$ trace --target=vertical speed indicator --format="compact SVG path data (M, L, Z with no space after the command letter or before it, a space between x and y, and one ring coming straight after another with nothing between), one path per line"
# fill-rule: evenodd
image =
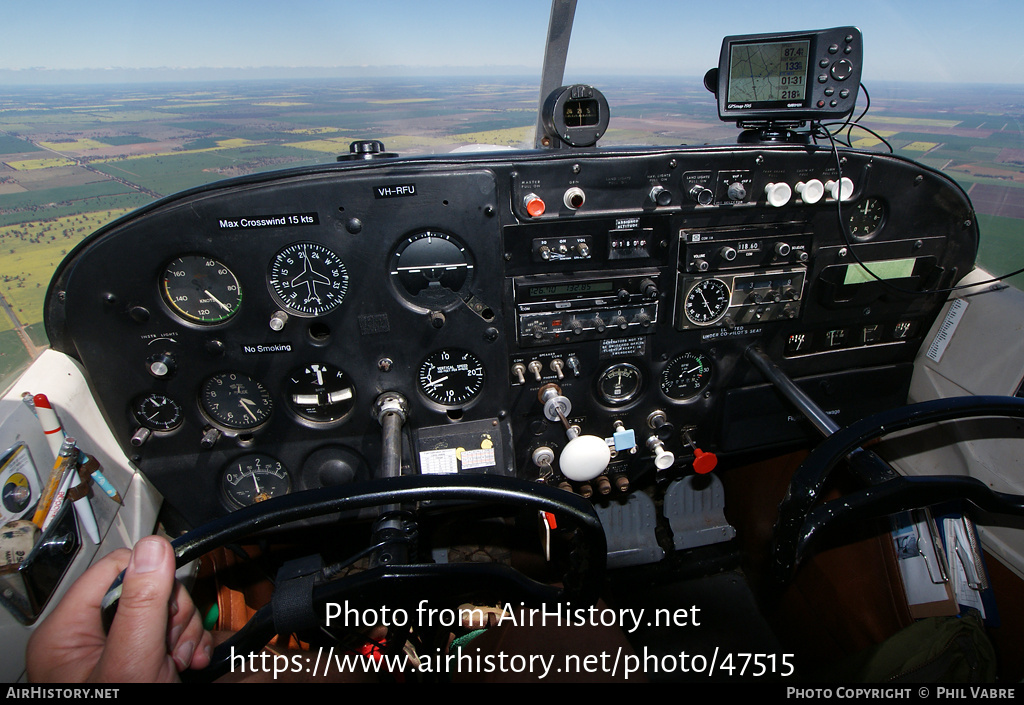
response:
M427 398L444 406L461 406L473 400L482 390L485 378L484 365L474 354L464 351L452 349L443 349L429 355L420 365L418 379L420 389Z

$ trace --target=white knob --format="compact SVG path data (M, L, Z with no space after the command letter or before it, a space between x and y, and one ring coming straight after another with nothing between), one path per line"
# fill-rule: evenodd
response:
M593 435L581 435L569 441L561 453L559 460L559 468L561 472L567 479L577 482L589 481L597 477L605 471L611 459L609 448L605 440Z
M800 195L801 199L804 203L811 204L817 203L824 195L824 186L820 180L816 179L812 179L806 182L798 182L795 188L796 192Z
M825 183L825 188L833 199L844 201L849 200L852 196L854 189L854 185L851 179L847 177L842 177L839 183L831 179ZM841 198L838 196L841 192Z
M789 202L792 194L792 189L786 182L779 182L777 183L770 183L766 185L765 190L768 204L774 207L780 207Z

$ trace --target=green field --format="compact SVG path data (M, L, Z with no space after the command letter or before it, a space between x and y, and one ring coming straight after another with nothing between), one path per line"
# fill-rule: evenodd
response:
M0 134L0 155L7 154L14 154L41 151L40 148L27 141L6 135Z
M995 276L1010 272L1024 267L1024 247L1020 246L1024 238L1024 220L979 214L978 219L979 229L981 233L979 251L977 260L979 265ZM1020 289L1024 289L1024 273L1011 278L1005 281Z

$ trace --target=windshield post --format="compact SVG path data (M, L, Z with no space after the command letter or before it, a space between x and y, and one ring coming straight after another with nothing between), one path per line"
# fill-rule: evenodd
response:
M539 149L543 146L541 141L544 135L542 112L547 96L562 85L567 54L576 7L576 0L552 0L542 73L535 134L535 148Z

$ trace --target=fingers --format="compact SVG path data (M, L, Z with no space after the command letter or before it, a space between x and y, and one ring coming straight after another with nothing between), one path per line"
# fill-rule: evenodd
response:
M175 561L170 544L162 537L151 536L141 539L135 546L125 571L121 597L105 648L94 676L102 680L157 682L177 679L177 669L167 650L168 613L171 596L176 584L174 579Z
M202 669L209 665L212 642L211 635L202 627L202 619L187 590L180 583L176 583L171 602L171 615L167 635L167 648L180 672L188 668Z

